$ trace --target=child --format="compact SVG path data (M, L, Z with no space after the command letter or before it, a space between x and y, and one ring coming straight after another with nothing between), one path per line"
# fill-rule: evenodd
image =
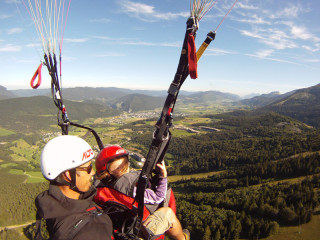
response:
M119 146L108 146L101 151L96 158L96 167L98 179L102 182L97 187L97 194L94 200L99 204L103 206L110 206L110 203L115 202L126 206L131 210L137 190L136 185L141 171L130 171L129 166L128 152ZM182 230L181 225L174 212L170 207L159 207L159 204L167 203L169 199L165 197L171 198L167 193L167 173L164 162L156 164L160 171L160 175L159 180L154 190L147 188L145 192L144 200L146 205L143 218L142 234L144 239L148 239L152 236L160 235L164 233L173 239L180 240L190 239L188 230ZM116 218L119 219L120 215L116 213ZM115 227L117 227L117 223L114 223Z

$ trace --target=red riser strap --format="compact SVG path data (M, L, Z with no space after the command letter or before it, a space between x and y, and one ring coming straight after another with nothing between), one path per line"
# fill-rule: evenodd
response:
M196 50L195 41L194 37L192 33L190 33L188 39L188 58L189 70L190 76L192 79L196 79L198 77L197 70L197 61Z
M34 74L34 75L31 80L30 84L33 89L35 89L39 87L41 83L41 75L42 63L41 63ZM34 86L35 79L36 81L36 79L38 75L38 80L36 84Z

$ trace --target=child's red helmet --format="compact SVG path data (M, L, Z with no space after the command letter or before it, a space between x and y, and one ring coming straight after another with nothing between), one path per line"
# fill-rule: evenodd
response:
M98 153L95 163L96 169L98 175L106 170L107 163L117 158L119 158L124 156L128 156L129 154L126 150L121 147L117 145L112 145L106 147Z

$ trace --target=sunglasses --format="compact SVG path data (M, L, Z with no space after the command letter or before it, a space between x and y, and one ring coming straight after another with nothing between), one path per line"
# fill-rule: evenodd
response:
M93 168L93 166L91 163L89 166L85 167L77 167L76 169L80 171L85 171L89 174L90 174Z

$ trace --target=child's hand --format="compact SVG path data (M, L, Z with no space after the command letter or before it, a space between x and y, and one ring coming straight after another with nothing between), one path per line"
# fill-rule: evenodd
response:
M160 169L160 177L166 178L167 177L167 173L164 160L162 162L157 164L156 166Z

